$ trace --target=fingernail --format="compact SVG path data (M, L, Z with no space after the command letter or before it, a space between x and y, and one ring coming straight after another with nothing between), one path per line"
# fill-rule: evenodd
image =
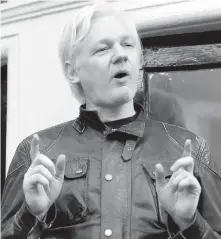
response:
M64 159L65 160L66 159L66 155L64 154L60 154L60 158Z
M37 140L39 139L38 134L34 134L33 137L34 138Z
M186 143L190 144L188 143L190 143L190 139L186 139Z

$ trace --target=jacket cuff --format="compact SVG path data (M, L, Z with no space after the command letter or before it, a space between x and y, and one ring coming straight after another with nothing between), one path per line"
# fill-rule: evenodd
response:
M27 204L25 203L23 203L23 204L19 210L16 215L16 219L17 225L22 231L28 233L28 238L32 239L39 238L45 229L50 228L52 225L56 217L57 213L55 205L53 204L46 215L43 220L38 220L38 219L30 210Z
M15 220L17 225L20 229L21 230L25 232L29 232L33 226L37 223L37 217L34 216L30 211L27 204L25 203L23 203L21 207L17 212L15 216Z
M169 239L187 239L191 238L198 239L202 238L205 228L205 222L204 220L198 211L197 210L193 221L190 225L189 227L182 231L180 231L175 223L171 221L168 223L168 227L170 236ZM173 230L175 227L175 231ZM172 232L171 230L172 228Z

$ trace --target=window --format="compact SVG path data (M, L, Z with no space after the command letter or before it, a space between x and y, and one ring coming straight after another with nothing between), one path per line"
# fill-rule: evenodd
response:
M5 174L6 162L6 132L7 120L6 122L7 116L7 64L5 64L1 66L1 176L2 174L1 179L3 180L1 183L1 193L4 185Z
M209 32L180 35L146 39L143 39L145 64L144 74L147 102L146 106L150 118L184 127L202 137L206 140L210 147L212 155L218 166L218 170L221 172L221 87L221 34L218 30L217 32Z

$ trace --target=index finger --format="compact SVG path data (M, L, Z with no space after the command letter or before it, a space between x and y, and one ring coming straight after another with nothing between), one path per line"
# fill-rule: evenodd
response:
M40 142L39 137L37 134L34 134L31 142L30 155L30 156L32 160L33 161L39 153L39 140Z
M176 171L180 168L183 168L189 172L193 173L194 162L192 156L191 158L192 146L190 138L185 141L184 150L182 156L183 157L179 159L170 167L171 171Z
M192 147L191 141L192 140L188 139L185 141L184 150L182 156L183 157L191 157Z

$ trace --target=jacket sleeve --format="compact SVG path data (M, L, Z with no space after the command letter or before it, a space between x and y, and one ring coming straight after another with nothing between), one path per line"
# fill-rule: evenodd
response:
M11 163L6 180L4 189L2 197L1 225L1 239L11 238L10 239L14 238L18 239L22 238L38 238L42 233L49 225L44 221L39 221L30 211L27 204L26 204L22 186L23 182L24 175L30 165L31 161L29 155L29 142L25 139L18 147Z
M198 154L198 156L195 161L195 175L200 183L202 188L197 211L193 222L188 228L183 231L179 231L176 233L170 233L170 239L179 239L183 238L190 239L221 239L221 178L220 173L216 171L216 167L215 162L211 159L210 152L208 147L204 140L203 144L202 142L203 148Z

